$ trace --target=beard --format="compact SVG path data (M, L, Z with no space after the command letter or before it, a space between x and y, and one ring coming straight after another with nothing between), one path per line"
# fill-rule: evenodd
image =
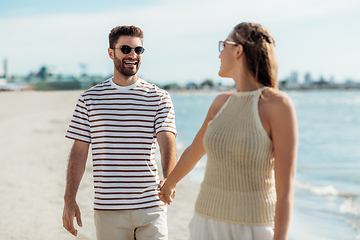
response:
M140 63L138 60L135 60L135 69L132 69L126 68L126 65L124 61L127 58L120 60L116 55L114 51L114 65L118 72L123 75L129 77L135 75L138 71ZM127 59L128 60L134 60L132 59Z

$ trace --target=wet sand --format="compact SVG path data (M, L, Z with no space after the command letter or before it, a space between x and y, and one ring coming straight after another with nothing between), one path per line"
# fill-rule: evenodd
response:
M0 217L0 239L64 239L76 239L72 236L62 226L63 195L64 191L67 160L72 141L64 137L76 103L81 91L31 92L0 92ZM176 198L174 202L168 209L169 239L188 239L188 225L193 214L195 200L199 190L199 184L190 181L185 179L178 184ZM93 184L91 159L88 159L86 170L78 192L77 200L82 214L83 227L79 229L78 239L96 239L93 215Z

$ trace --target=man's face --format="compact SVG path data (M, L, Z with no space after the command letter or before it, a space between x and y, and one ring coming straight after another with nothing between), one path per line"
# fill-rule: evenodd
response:
M142 43L141 39L137 37L127 36L123 36L119 37L118 41L115 46L115 49L113 49L113 56L109 56L113 59L115 68L116 68L119 73L125 76L132 76L136 74L140 66L141 60L141 54L136 54L134 48L137 47L142 47ZM130 46L131 50L128 54L123 53L120 48L125 45Z

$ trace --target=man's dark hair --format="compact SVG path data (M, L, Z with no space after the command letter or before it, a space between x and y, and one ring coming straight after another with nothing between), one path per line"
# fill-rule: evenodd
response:
M109 36L109 47L112 49L114 49L117 42L120 36L131 36L140 38L142 42L144 36L143 31L139 28L135 26L117 26L110 31Z

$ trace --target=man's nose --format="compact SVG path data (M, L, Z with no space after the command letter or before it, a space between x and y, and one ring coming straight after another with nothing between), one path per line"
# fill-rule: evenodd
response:
M130 56L135 58L137 55L135 51L135 49L131 49L130 53L127 55L131 55Z

